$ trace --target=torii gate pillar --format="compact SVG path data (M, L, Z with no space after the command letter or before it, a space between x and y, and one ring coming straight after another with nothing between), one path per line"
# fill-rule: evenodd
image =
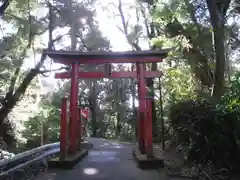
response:
M78 115L78 76L79 64L75 63L72 64L71 81L71 85L70 104L70 133L69 131L70 140L69 153L73 153L72 154L76 153L78 142L79 139L78 134L82 134L78 132L82 128L78 128L78 120L79 122Z
M145 98L147 94L146 84L144 75L145 69L145 65L143 64L137 63L136 65L137 73L137 77L138 93L139 99L138 97L139 103L139 111L137 120L139 121L138 124L138 142L139 150L143 155L146 151L145 146L145 140L144 127L146 122L145 121L146 108L145 105Z

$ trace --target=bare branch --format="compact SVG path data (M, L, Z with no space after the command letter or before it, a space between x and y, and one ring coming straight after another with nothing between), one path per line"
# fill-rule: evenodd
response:
M123 27L123 31L125 35L126 39L128 42L132 47L134 49L138 51L141 51L141 47L137 44L133 42L132 43L128 36L129 34L128 35L127 23L125 19L125 18L122 7L122 2L123 1L119 0L118 9L118 10L120 14Z
M142 15L143 15L145 27L147 32L147 36L150 37L151 36L149 28L148 22L145 11L144 12L144 8L140 2L140 10Z
M82 32L78 33L80 34L76 34L77 39L78 38L80 38L81 41L84 48L89 52L90 52L93 50L89 48L85 42L85 41L83 37Z
M63 70L67 70L70 68L66 67L60 67L62 68L48 70L39 70L38 72L42 74L51 72L56 71Z
M54 42L59 41L65 36L70 35L69 33L67 34L61 35L57 37L54 39L52 39L52 43L56 43Z
M19 65L16 69L13 76L10 81L10 85L8 89L8 92L6 94L5 99L8 99L10 95L11 96L12 96L15 88L16 82L20 72L21 67L23 63L24 58L26 57L26 53L27 51L31 46L33 40L32 36L33 38L32 32L32 28L31 24L32 24L31 16L30 11L31 13L30 4L30 0L28 0L28 12L29 28L29 38L27 46L26 46L21 54L19 59L18 62L19 60Z
M48 49L54 49L53 46L54 45L53 38L53 34L52 36L53 32L53 17L52 19L53 15L52 9L52 5L49 1L48 5L49 11L49 25L48 23L49 36Z
M27 48L30 48L31 47L33 35L32 30L32 20L31 13L30 4L30 0L28 0L27 4L28 2L27 7L28 5L28 14L29 28L29 37L28 44Z

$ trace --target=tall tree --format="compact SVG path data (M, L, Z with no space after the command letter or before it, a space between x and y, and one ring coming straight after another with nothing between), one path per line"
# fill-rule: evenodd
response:
M224 30L226 19L226 13L229 7L231 0L220 1L206 0L210 16L211 23L213 30L213 37L214 41L213 42L215 55L215 59L216 63L214 81L213 96L216 100L220 99L224 92L224 79L226 59L225 58L225 35Z
M5 12L2 21L6 24L8 24L8 28L3 27L3 36L1 40L1 57L4 62L11 66L5 66L5 72L8 72L8 79L6 79L4 93L1 98L0 119L0 126L3 127L3 123L6 119L9 113L20 99L22 98L27 88L31 83L31 81L35 78L37 74L41 73L40 69L44 62L46 56L42 55L38 63L36 63L35 67L26 72L22 72L22 67L24 63L25 58L29 57L29 52L33 46L36 36L44 33L48 27L48 22L44 21L33 14L32 13L32 7L38 5L36 1L29 2L29 1L22 2L14 1L9 6ZM8 30L12 28L13 32Z
M235 30L239 29L236 25L235 19L232 23L226 23L229 19L233 19L237 16L233 11L234 5L230 8L230 1L200 1L196 0L188 1L170 1L167 3L163 3L159 0L157 5L158 7L156 11L153 15L155 23L158 27L159 32L158 36L154 39L156 46L164 46L173 47L174 49L171 53L172 60L170 62L178 63L184 61L191 66L192 72L199 84L200 89L210 94L213 85L214 85L213 92L213 96L219 99L223 91L224 79L224 72L226 69L226 61L229 62L231 57L233 59L232 55L239 52L238 45L239 39L240 38L234 35ZM220 47L222 48L221 53L216 52ZM212 42L212 36L217 39ZM218 8L215 11L212 7ZM213 24L212 18L215 18ZM222 38L219 37L221 33ZM229 59L225 60L227 56ZM216 38L218 34L219 38ZM219 59L221 55L221 60Z

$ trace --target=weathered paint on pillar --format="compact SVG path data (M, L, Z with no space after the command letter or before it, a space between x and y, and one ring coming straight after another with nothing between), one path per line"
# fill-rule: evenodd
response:
M71 120L70 127L70 143L69 152L73 154L75 154L77 149L77 134L78 118L78 76L79 64L72 64L71 81L71 88L70 105L70 122Z
M62 101L61 111L61 115L60 130L60 154L62 159L64 159L66 155L67 149L67 99L65 96Z

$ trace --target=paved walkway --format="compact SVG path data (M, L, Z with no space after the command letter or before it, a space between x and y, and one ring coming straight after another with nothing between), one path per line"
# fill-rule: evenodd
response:
M138 168L136 164L132 159L132 145L125 143L118 143L114 141L107 140L101 139L96 139L90 138L89 141L94 144L94 148L89 151L89 155L78 164L76 165L74 169L70 170L58 171L45 173L40 175L37 179L60 180L167 180L156 170L142 170Z

